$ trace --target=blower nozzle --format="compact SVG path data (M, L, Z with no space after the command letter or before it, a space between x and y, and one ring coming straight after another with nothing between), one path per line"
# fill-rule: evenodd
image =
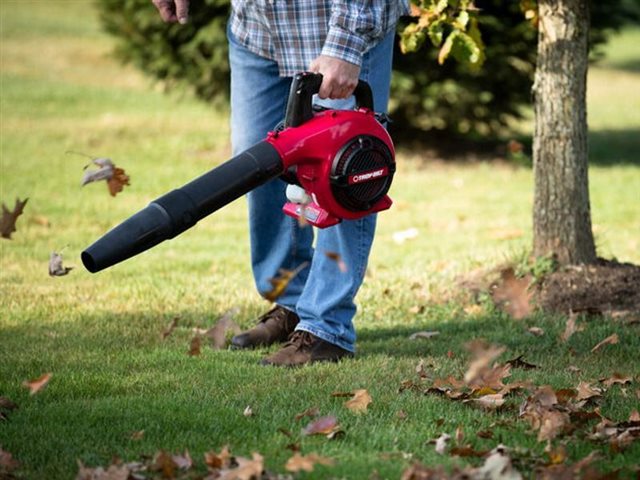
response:
M82 252L81 257L83 264L91 273L95 273L147 250L164 241L172 238L192 227L200 220L267 181L282 174L284 167L278 151L269 143L264 140L185 185L166 194L151 202L148 206L108 232Z

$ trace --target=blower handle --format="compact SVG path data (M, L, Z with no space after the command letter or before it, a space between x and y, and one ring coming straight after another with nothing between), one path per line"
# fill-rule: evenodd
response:
M292 82L286 109L284 127L296 127L301 125L309 120L313 117L313 95L319 92L323 77L321 73L306 72L302 72L295 75ZM366 108L372 111L374 110L373 97L372 91L368 83L360 79L354 91L356 107Z

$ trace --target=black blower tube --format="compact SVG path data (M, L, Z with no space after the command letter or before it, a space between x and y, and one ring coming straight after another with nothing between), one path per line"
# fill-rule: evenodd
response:
M281 158L276 149L268 142L262 141L236 156L185 185L166 194L152 202L145 208L108 232L81 253L81 258L86 269L93 273L102 270L151 248L165 240L173 238L193 226L200 220L271 179L283 173L284 166Z

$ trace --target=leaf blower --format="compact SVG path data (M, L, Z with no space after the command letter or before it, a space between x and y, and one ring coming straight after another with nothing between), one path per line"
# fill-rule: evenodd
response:
M305 72L294 76L283 123L270 132L264 140L187 184L160 197L113 229L82 252L81 259L87 270L94 273L134 256L193 227L198 221L273 178L280 176L290 184L287 190L288 201L283 207L284 213L320 228L332 226L344 219L355 219L389 208L393 202L387 195L395 170L394 144L383 125L386 116L374 113L373 96L368 84L360 80L354 92L356 107L352 110L338 110L315 107L312 101L322 82L322 75Z

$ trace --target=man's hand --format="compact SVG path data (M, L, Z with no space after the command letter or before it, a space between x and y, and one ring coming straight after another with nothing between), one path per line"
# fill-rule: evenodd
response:
M323 74L323 80L318 94L320 98L341 99L349 97L353 92L357 86L360 72L360 66L332 57L324 55L320 55L310 64L310 71Z
M152 2L158 10L162 18L166 22L178 22L181 24L187 23L188 17L189 0L152 0Z

